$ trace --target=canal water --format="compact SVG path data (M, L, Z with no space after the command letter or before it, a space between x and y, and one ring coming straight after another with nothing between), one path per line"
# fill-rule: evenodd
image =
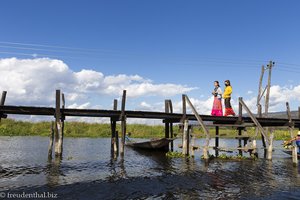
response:
M45 197L60 199L300 199L300 167L293 167L291 157L280 150L281 142L276 140L272 161L263 160L263 152L259 152L259 159L255 161L251 160L230 161L216 159L205 163L200 157L202 153L197 151L194 158L167 158L164 153L154 152L136 151L126 146L124 158L112 159L110 153L110 139L96 138L64 138L63 160L47 160L48 138L44 137L0 137L0 198L5 199L9 197L23 197L18 195L49 195ZM229 139L220 139L220 146L227 147L237 146L237 141ZM175 142L175 150L180 151L177 147L181 142L178 138ZM205 144L203 140L196 140L197 145ZM260 141L257 146L261 146Z

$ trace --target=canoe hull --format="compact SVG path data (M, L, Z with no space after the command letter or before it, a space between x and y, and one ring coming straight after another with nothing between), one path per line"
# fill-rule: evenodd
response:
M292 151L288 150L283 150L283 152L287 154L292 155ZM300 158L300 154L298 152L298 158Z
M142 142L129 142L125 145L135 148L143 149L158 150L162 150L166 149L167 151L170 142L174 140L173 139L163 138L162 139L158 139Z

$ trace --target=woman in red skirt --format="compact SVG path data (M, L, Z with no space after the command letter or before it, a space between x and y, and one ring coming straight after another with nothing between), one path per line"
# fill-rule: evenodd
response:
M222 105L221 98L222 100L222 91L221 89L218 81L215 81L214 84L215 87L212 93L214 97L213 107L212 110L211 115L216 116L223 116Z

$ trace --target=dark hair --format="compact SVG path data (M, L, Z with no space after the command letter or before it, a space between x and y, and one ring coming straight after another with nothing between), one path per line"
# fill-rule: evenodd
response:
M230 86L231 84L230 84L230 80L225 80L225 83L227 82L228 83L227 85ZM226 85L226 84L225 84Z
M213 82L217 83L218 87L220 87L219 82L220 81L215 81Z

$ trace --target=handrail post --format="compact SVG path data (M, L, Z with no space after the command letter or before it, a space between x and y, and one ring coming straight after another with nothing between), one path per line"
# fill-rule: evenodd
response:
M121 129L122 135L121 142L121 146L120 153L122 157L124 154L125 139L126 133L126 117L125 112L126 96L126 90L123 90L122 100L121 111Z
M203 150L203 154L205 160L209 159L208 149L210 138L209 131L205 124L204 123L201 117L198 113L188 97L186 96L188 95L184 95L185 98L187 103L188 103L192 110L192 111L196 118L199 123L204 131L204 132L206 136L206 140Z
M261 132L265 139L265 141L267 144L267 159L270 160L272 159L272 155L273 141L273 133L271 133L270 138L268 138L266 133L265 131L259 122L247 106L242 99L239 99L239 101L247 112L252 120L255 124L257 127Z
M3 106L5 103L7 92L8 91L3 91L2 94L0 104L0 106ZM0 112L0 121L1 123L1 118L3 114L4 113Z

